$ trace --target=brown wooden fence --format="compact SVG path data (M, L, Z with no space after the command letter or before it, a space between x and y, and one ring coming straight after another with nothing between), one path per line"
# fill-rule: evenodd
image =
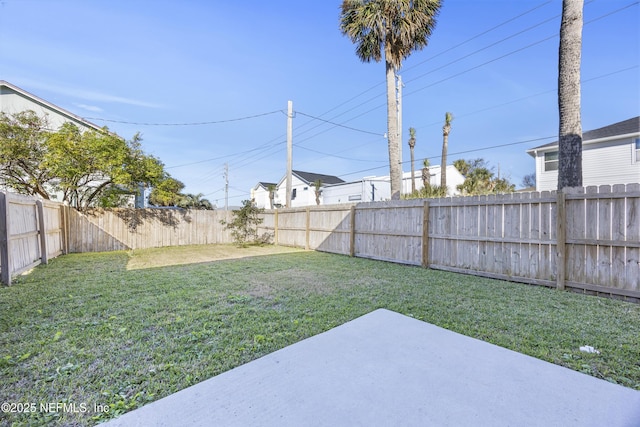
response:
M6 284L11 284L12 276L23 272L41 263L47 263L49 259L67 252L65 222L65 208L62 204L9 193L0 193L0 274L2 282Z
M431 268L559 288L567 288L591 294L606 294L636 302L640 302L640 184L569 189L564 192L519 193L500 195L367 203L349 206L343 205L267 211L263 228L274 232L278 244L401 263L420 265Z
M92 209L84 212L73 210L69 216L69 252L95 252L138 249L157 247L199 244L231 243L232 239L229 231L220 224L220 220L230 220L231 212L211 210L155 209Z
M563 192L520 193L501 195L382 202L272 210L264 213L260 233L271 233L276 244L415 265L450 271L573 290L595 294L602 293L640 303L640 184L569 189ZM3 281L7 270L16 273L61 252L103 251L194 244L232 243L231 235L219 222L231 219L231 213L223 211L143 210L122 209L79 212L48 202L40 203L13 195L3 195L0 204L0 228L8 224L9 234L3 228L0 243L3 255L0 264L11 266L3 271ZM41 236L45 236L46 251L42 249Z

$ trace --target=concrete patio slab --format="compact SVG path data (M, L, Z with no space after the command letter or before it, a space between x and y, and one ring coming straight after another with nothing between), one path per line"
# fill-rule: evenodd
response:
M640 392L620 386L407 317L384 309L380 309L326 332L302 341L205 381L105 423L103 427L132 426L451 426L616 426L625 427L640 426Z

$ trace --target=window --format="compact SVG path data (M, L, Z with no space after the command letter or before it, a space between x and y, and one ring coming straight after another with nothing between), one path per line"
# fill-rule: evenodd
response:
M640 163L640 138L636 138L635 141L635 161L638 163Z
M296 197L297 193L297 189L294 188L292 191L292 195L291 198L293 201Z
M550 152L544 153L544 171L554 171L558 170L558 153L557 151L555 152Z

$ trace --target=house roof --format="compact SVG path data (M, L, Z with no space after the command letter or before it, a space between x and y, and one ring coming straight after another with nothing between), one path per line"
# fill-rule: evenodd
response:
M58 113L64 117L76 122L80 123L87 127L98 131L102 131L101 127L82 118L68 111L49 102L30 93L4 80L0 80L0 94L5 87L6 88L32 101Z
M262 187L267 190L268 190L269 186L277 186L277 183L265 182L258 182L254 188L255 189L259 189L257 188Z
M320 180L324 184L336 184L345 182L345 181L335 176L306 172L294 170L293 169L292 174L299 178L301 180L309 184L313 184L315 181Z
M583 140L583 144L588 143L591 141L617 136L635 134L640 134L640 116L638 116L633 118L589 131L583 132L582 138ZM534 155L534 150L541 150L558 147L558 140L550 143L546 144L527 150L528 153Z

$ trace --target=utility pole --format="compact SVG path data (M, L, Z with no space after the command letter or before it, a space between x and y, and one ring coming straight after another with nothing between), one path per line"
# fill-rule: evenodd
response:
M289 208L291 207L292 188L292 136L293 108L293 104L291 100L288 101L287 126L287 164L286 187L286 207Z
M229 182L228 167L228 163L225 163L224 177L225 179L225 211L229 210L228 209L228 192Z
M401 175L400 189L401 195L403 192L404 183L403 174L403 161L402 150L403 146L402 135L402 87L403 87L401 75L396 73L397 82L396 91L397 113L398 134L399 156L400 167Z

